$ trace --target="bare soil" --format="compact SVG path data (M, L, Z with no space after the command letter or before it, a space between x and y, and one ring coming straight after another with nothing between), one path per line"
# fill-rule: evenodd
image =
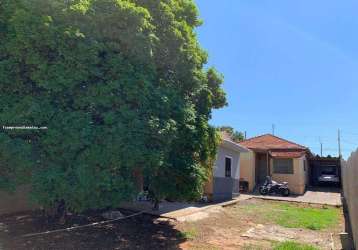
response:
M242 201L236 205L224 208L221 213L214 212L207 216L205 220L180 224L176 227L182 231L196 231L198 235L193 239L180 245L184 249L242 249L264 249L262 250L272 249L274 242L293 241L310 244L320 249L332 249L332 243L335 249L341 249L339 234L344 229L344 218L342 212L340 211L339 223L329 228L321 230L312 230L300 228L286 228L275 224L259 214L260 209L266 209L268 204L277 202L282 203L281 201L271 201L255 199ZM321 205L309 205L302 203L293 203L299 207L313 206L324 209ZM248 209L254 205L257 208L254 213Z

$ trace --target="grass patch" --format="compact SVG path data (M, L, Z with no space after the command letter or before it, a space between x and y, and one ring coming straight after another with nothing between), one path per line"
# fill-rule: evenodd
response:
M195 239L196 238L198 234L197 229L196 231L193 227L192 229L184 231L181 231L177 233L177 236L182 239L191 240Z
M336 208L323 208L301 207L290 204L275 204L273 208L272 214L268 217L272 217L275 223L282 226L290 228L304 228L314 230L321 230L329 227L339 222L339 210Z
M279 202L269 202L265 201L265 202L257 204L248 204L240 208L241 212L243 210L247 213L253 215L262 223L273 223L289 228L303 228L313 230L321 230L337 224L339 223L340 213L340 209L333 207L323 207L323 208L298 205L293 203Z
M296 242L290 241L284 241L286 242L279 243L274 246L273 250L319 250L319 249L313 246L306 244L301 244Z

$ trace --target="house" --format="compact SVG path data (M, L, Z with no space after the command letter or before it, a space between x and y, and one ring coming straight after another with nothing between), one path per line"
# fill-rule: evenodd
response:
M222 133L221 136L222 141L218 148L216 160L213 167L213 172L211 178L205 186L204 192L207 197L211 200L216 201L231 199L239 195L240 166L240 154L249 152L246 148L238 144L231 140L230 136L226 133Z
M266 176L271 176L273 180L280 182L287 182L292 193L297 194L304 194L308 180L308 158L311 154L308 148L298 144L278 137L270 134L266 134L239 142L240 145L249 149L249 151L241 154L240 161L240 173L241 181L248 183L248 191L253 191L256 185L264 182Z

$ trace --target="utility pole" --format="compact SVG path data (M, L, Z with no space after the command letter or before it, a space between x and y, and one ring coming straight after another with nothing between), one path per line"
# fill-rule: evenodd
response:
M339 128L338 131L338 149L339 153L338 151L339 155L339 157L340 159L342 155L341 152L341 132Z
M246 141L247 137L247 131L245 131L244 134L244 138Z
M272 135L275 135L275 126L276 125L272 124Z
M323 155L323 144L321 138L322 137L319 137L320 147L320 152L321 158Z

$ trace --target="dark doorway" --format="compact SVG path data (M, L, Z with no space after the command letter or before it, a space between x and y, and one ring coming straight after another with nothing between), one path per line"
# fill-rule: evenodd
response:
M256 183L259 184L263 183L268 175L269 175L268 170L268 163L267 154L265 153L256 153L256 162L255 171Z

